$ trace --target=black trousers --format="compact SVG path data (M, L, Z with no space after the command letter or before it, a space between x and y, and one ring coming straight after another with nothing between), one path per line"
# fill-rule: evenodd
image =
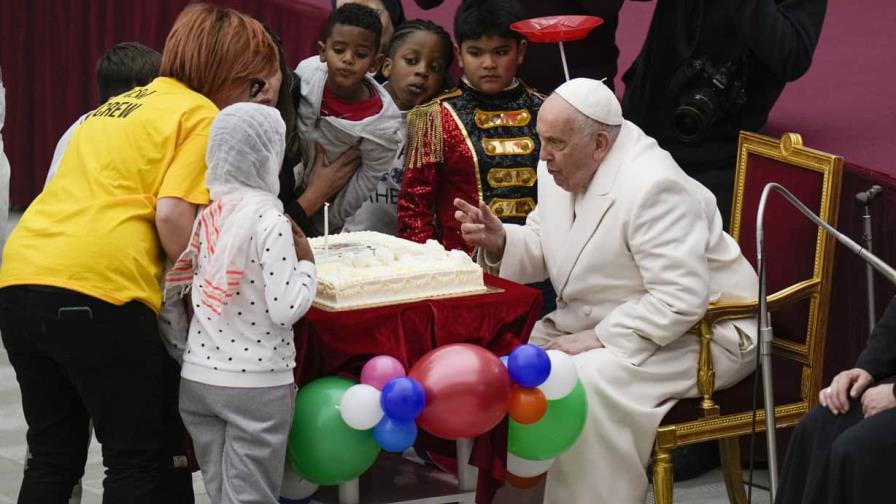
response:
M896 408L881 412L868 418L863 418L861 402L853 399L849 411L843 415L834 415L825 408L817 406L804 417L795 430L788 447L775 502L781 504L860 504L893 502L893 477L896 472L896 461L892 458L896 450Z
M23 409L28 426L27 437L30 454L19 496L19 503L66 503L73 487L83 475L88 443L88 424L92 419L97 439L102 444L103 461L106 468L103 502L133 504L193 501L191 475L180 457L172 457L182 445L183 428L177 413L177 398L170 393L177 388L177 368L165 351L159 337L156 316L150 308L137 301L118 306L73 291L37 286L15 286L0 289L0 332L21 389Z

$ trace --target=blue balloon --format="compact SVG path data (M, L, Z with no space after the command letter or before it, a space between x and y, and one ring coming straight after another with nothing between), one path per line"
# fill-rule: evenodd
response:
M415 419L421 412L425 404L425 396L423 388L415 379L408 377L398 377L391 380L383 387L380 399L380 403L385 415L399 421L410 421Z
M511 352L508 361L508 369L511 379L517 384L523 387L532 388L540 385L549 377L551 370L551 362L546 352L541 348L535 345L530 344L526 344L518 347Z
M506 368L508 365L509 355L504 355L499 358Z
M373 436L383 450L391 452L400 453L412 446L416 440L417 434L417 425L412 421L400 421L385 415L382 420L373 428Z

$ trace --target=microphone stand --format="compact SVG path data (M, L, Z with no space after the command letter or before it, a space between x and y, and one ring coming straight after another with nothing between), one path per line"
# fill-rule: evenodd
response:
M862 217L863 223L863 229L862 240L866 250L870 253L872 252L872 231L871 222L870 205L873 200L882 190L881 186L877 185L873 185L869 190L861 192L856 195L856 203L865 210ZM874 284L873 269L870 263L866 263L866 282L868 309L869 333L873 330L876 323L874 292Z
M805 216L829 233L838 241L856 254L890 281L896 284L896 271L871 253L824 221L810 210L797 198L779 183L769 183L763 190L758 207L756 228L757 260L759 272L759 328L760 362L762 377L766 427L771 502L775 500L778 479L775 428L775 419L772 370L772 346L773 332L769 320L765 271L764 238L763 226L765 209L768 196L773 190L781 195Z

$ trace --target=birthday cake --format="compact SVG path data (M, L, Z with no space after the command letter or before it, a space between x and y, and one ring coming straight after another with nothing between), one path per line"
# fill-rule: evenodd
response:
M482 270L467 254L458 250L446 251L438 242L431 240L421 244L372 231L361 231L314 238L309 240L314 253L317 270L317 292L315 305L338 310L392 304L427 298L486 292Z

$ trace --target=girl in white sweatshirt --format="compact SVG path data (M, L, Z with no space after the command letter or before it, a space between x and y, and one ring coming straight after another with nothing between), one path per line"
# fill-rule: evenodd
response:
M285 126L276 109L251 103L241 103L222 109L212 125L206 156L207 170L206 180L212 202L196 219L191 244L166 277L168 293L190 287L193 312L181 373L180 412L192 438L211 502L274 503L278 500L287 440L293 414L295 353L292 326L308 309L315 295L316 283L312 252L303 234L284 215L278 196L278 175L284 151Z

